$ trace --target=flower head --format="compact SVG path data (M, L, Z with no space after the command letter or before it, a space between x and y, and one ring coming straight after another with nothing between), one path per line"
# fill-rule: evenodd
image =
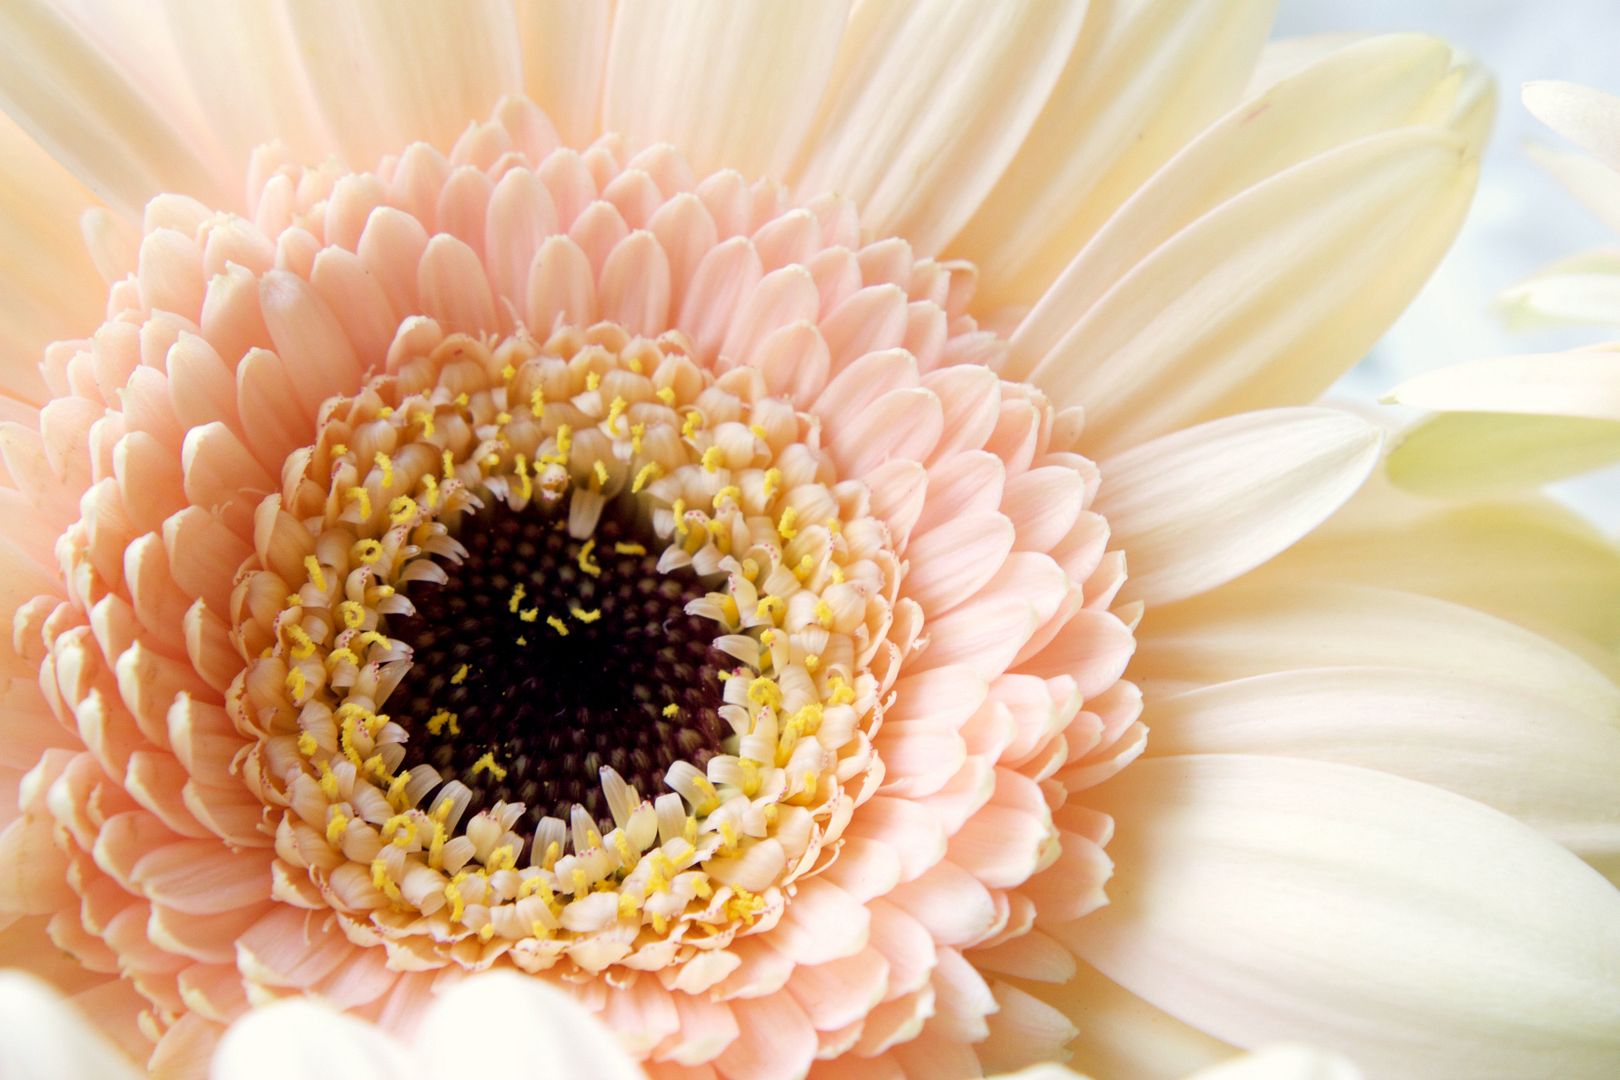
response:
M154 1073L195 1072L225 1025L253 1005L306 994L402 1033L452 984L496 968L569 991L649 1067L779 1077L864 1063L892 1074L970 1074L1058 1058L1083 1024L1141 997L1201 1028L1209 1058L1283 1034L1344 1047L1379 1002L1226 1009L1243 969L1185 981L1165 958L1216 915L1243 941L1262 902L1355 912L1376 872L1422 877L1423 844L1374 858L1407 805L1464 834L1463 861L1507 850L1571 897L1572 937L1548 943L1560 978L1581 965L1573 934L1614 917L1607 885L1568 852L1507 817L1414 779L1197 741L1116 775L1144 751L1143 694L1121 675L1133 655L1162 698L1251 674L1259 648L1200 677L1197 638L1249 603L1310 620L1338 611L1322 594L1248 596L1233 581L1287 549L1344 504L1377 462L1374 427L1308 401L1379 332L1438 257L1467 200L1485 98L1443 45L1383 38L1317 60L1237 101L1264 24L1245 3L1095 15L1078 6L860 8L730 13L627 4L605 19L481 8L452 28L440 8L372 43L361 24L394 8L354 6L322 23L296 4L232 44L289 142L253 152L243 205L214 190L211 170L149 163L184 193L157 194L106 172L70 130L54 142L113 199L145 207L138 241L126 247L112 211L89 217L97 263L115 268L100 328L44 349L44 385L4 430L12 507L18 814L3 834L4 906L92 970L155 1046ZM1298 829L1255 827L1306 788L1342 862L1274 892L1222 877L1237 862L1302 862ZM1492 969L1450 932L1442 961L1400 967L1404 1024L1448 1027L1444 1053L1476 1053L1469 1024L1418 1006L1431 979ZM1606 1037L1581 1017L1507 1025L1525 1061L1560 1039L1593 1061ZM1265 941L1264 989L1293 988L1329 939L1285 947ZM379 123L348 92L356 56L389 108ZM242 134L222 128L185 145L200 164ZM1504 891L1478 903L1485 926L1533 896ZM1285 679L1223 692L1276 703L1299 687ZM1607 704L1614 686L1557 653L1557 663ZM198 113L222 107L166 82L152 94ZM206 74L228 48L194 58L182 17L169 44ZM1119 1026L1104 1022L1080 1054L1107 1063ZM1400 957L1370 930L1355 940L1370 964ZM62 17L28 6L29 33L66 31ZM1112 909L1108 849L1131 853ZM266 59L297 41L297 81ZM1213 917L1166 896L1222 896Z

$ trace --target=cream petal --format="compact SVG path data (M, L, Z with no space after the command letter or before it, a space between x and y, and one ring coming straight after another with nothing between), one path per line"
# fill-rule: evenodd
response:
M1400 434L1384 465L1391 482L1410 492L1446 499L1460 499L1513 494L1620 461L1620 421L1555 416L1457 412L1427 417Z
M1348 1059L1315 1048L1301 1045L1279 1044L1261 1049L1198 1071L1187 1080L1361 1080L1362 1074Z
M1540 273L1511 287L1500 294L1499 301L1510 314L1526 321L1533 319L1557 322L1586 322L1609 324L1620 322L1620 273L1609 272L1607 268L1603 272Z
M1553 176L1596 216L1613 231L1620 232L1620 173L1581 153L1555 150L1532 144L1526 151L1538 165Z
M292 33L311 93L335 139L353 164L371 162L418 139L446 149L474 118L487 116L501 95L521 91L521 55L512 5L494 0L481 0L452 7L433 5L405 8L380 0L365 0L335 8L318 0L291 0L288 11ZM355 86L365 86L365 94L354 93Z
M522 53L523 86L526 94L546 111L569 146L586 146L599 132L599 104L613 17L613 0L529 0L516 4L517 33Z
M13 1077L50 1077L54 1080L135 1080L142 1075L132 1062L104 1038L86 1017L69 1005L56 991L34 977L14 971L0 971L0 1020L7 1034L0 1042L0 1074Z
M1540 414L1620 421L1620 353L1597 350L1581 350L1559 353L1518 355L1468 361L1419 375L1399 385L1385 397L1391 403L1431 410Z
M894 3L864 4L854 11L809 151L795 178L797 190L809 196L837 190L862 206L862 223L875 234L905 236L921 253L932 254L949 240L985 198L1028 134L1071 52L1087 6L1082 3L1006 3L987 9L970 1L925 7Z
M1620 98L1597 89L1562 81L1538 81L1525 84L1522 96L1526 108L1541 121L1584 149L1610 168L1620 172Z
M1175 695L1150 698L1142 720L1152 729L1148 756L1218 753L1266 754L1359 765L1444 788L1503 811L1535 827L1611 875L1620 873L1620 804L1614 799L1613 778L1620 773L1620 724L1560 698L1553 687L1525 688L1514 669L1501 671L1495 680L1392 667L1346 667L1297 670L1237 680Z
M222 186L207 160L156 104L73 25L69 18L44 0L19 0L0 11L0 41L7 43L7 55L0 67L0 104L40 145L114 208L134 217L150 196L162 191L180 191L207 200L211 205L237 205L236 193L229 185Z
M1159 246L1225 201L1285 170L1342 145L1379 132L1428 120L1456 82L1447 78L1452 53L1443 41L1418 35L1393 35L1359 42L1330 55L1229 112L1165 165L1100 229L1018 327L1010 342L1012 376L1025 375L1102 295Z
M410 1058L401 1042L372 1025L302 998L292 998L256 1008L232 1025L220 1043L211 1067L211 1075L222 1080L312 1080L318 1077L340 1075L357 1080L382 1080L411 1074ZM539 1017L528 1018L525 1025L533 1025ZM496 1052L503 1039L489 1048Z
M986 307L1034 302L1098 227L1167 159L1237 99L1267 32L1274 6L1260 0L1153 0L1131 3L1120 0L1092 0L1078 42L1027 138L970 223L951 244L951 253L974 261L981 272L977 300Z
M1158 605L1204 592L1268 560L1315 527L1358 488L1375 463L1379 444L1378 431L1357 417L1323 408L1275 409L1226 418L1160 438L1102 462L1104 481L1096 505L1112 526L1113 542L1126 552L1132 572L1124 596Z
M1063 929L1061 936L1087 961L1158 1006L1242 1046L1292 1037L1350 1055L1364 1067L1385 1076L1609 1075L1620 1052L1620 990L1610 974L1620 958L1620 893L1573 856L1505 815L1440 789L1359 768L1293 759L1211 755L1144 761L1089 797L1120 824L1111 848L1119 867L1113 905Z
M1345 145L1270 178L1217 208L1156 249L1079 319L1072 330L1035 367L1030 377L1061 405L1085 404L1087 442L1094 448L1119 448L1186 424L1236 411L1311 399L1342 373L1383 331L1431 270L1462 219L1478 167L1462 137L1428 126L1385 132Z
M672 141L700 172L730 166L749 176L782 176L796 155L822 95L845 25L844 2L778 6L709 4L673 6L653 0L621 0L615 17L602 96L603 127L623 134L636 146Z
M545 1060L548 1071L560 1076L589 1076L612 1080L637 1080L642 1072L619 1048L609 1030L566 994L540 979L508 972L490 972L465 979L442 996L423 1020L416 1049L424 1076L450 1076L463 1069L468 1030L502 1030L508 1035L484 1047L480 1060L497 1074L520 1075L533 1069L535 1062Z

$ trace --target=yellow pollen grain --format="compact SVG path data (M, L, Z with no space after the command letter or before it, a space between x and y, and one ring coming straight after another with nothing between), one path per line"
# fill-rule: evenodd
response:
M493 751L487 751L475 761L471 772L473 776L477 776L480 772L488 771L497 782L504 781L507 775L507 769L495 762Z
M458 718L456 714L440 708L428 721L427 724L430 734L438 737L448 725L451 735L459 734Z
M766 629L760 636L761 643L768 648L773 646L777 637L777 633L775 629Z
M829 680L829 700L834 706L854 703L855 695L854 689L846 683L841 676L833 675Z
M724 451L717 445L712 445L703 452L701 459L701 463L704 469L711 473L718 472L724 460Z
M695 846L698 833L698 823L696 817L688 815L685 820L683 827L683 839L689 847ZM699 891L697 895L704 896L703 892Z
M599 487L605 487L609 481L609 474L605 464L602 460L599 459L594 462L593 471Z
M601 617L601 613L600 609L593 609L587 610L577 606L570 606L570 613L574 618L583 623L589 624L598 621Z
M529 644L527 637L522 634L515 639L515 643L520 646L525 647Z
M509 382L515 377L517 370L511 363L507 363L502 368L500 373L504 382Z
M775 467L766 470L763 480L763 497L768 500L774 497L782 484L783 478L781 470Z
M331 814L326 831L326 838L330 844L337 845L345 834L351 820L346 816L340 808L333 806L331 810Z
M674 389L666 386L661 388L656 391L656 395L667 407L673 407L676 400L676 393Z
M363 564L372 565L379 561L383 553L382 545L376 539L364 539L356 543L351 549L351 556Z
M356 486L347 489L345 496L348 500L358 504L361 520L368 520L371 515L371 505L369 493L365 488Z
M505 844L494 849L485 864L487 870L492 873L515 868L516 862L515 850L511 844Z
M354 745L354 738L357 733L357 725L355 719L351 716L345 719L340 729L340 747L345 756L359 769L363 765L358 751Z
M395 411L392 406L385 405L378 408L378 416L385 419L391 417Z
M531 623L537 621L539 615L539 611L538 607L533 607L524 610L519 613L520 620L527 623Z
M434 830L434 834L429 844L428 857L429 866L434 869L442 868L443 848L449 837L442 821L435 818L431 820Z
M784 541L791 541L797 534L796 524L798 517L798 512L794 507L788 506L782 513L777 525L777 532Z
M703 429L705 422L701 413L694 409L686 415L682 429L682 437L689 439L695 436L697 432Z
M322 760L319 764L320 775L318 781L323 794L329 799L336 800L339 796L339 785L336 775L332 772L328 762Z
M374 754L363 761L361 766L363 774L374 776L382 780L391 780L384 758L379 754Z
M349 454L349 447L345 444L340 442L332 444L331 451L332 456L339 457Z
M755 423L750 425L749 429L751 433L761 440L768 440L768 434L762 425Z
M344 626L349 629L357 629L363 625L365 617L364 607L358 602L345 600L338 605L339 616Z
M533 498L533 481L530 475L527 460L524 454L518 453L515 458L515 468L520 481L520 495L524 500Z
M289 594L285 597L284 604L285 608L289 609L302 606L302 598L297 594Z
M596 543L595 538L593 537L583 543L577 558L578 567L584 572L594 577L600 577L602 568L592 560L591 555Z
M313 757L318 748L317 740L311 732L305 731L298 736L297 745L300 754L306 757Z
M526 588L523 584L519 583L514 588L508 601L508 608L510 613L517 613L526 594Z
M374 456L374 463L382 471L384 488L392 486L394 478L394 467L391 457L383 451L378 451Z
M640 556L646 554L646 549L643 545L636 543L616 542L614 549L616 553L621 555Z
M453 451L446 449L442 452L441 459L444 479L448 480L454 478L455 474L455 465Z
M450 681L452 685L460 685L465 682L469 671L469 665L463 663L452 676Z
M389 899L397 902L403 899L398 886L392 879L388 871L386 861L379 856L371 862L372 884Z
M392 524L401 525L413 519L418 511L418 506L415 500L408 496L400 495L391 500L389 504L389 517Z
M386 793L386 797L390 804L397 808L401 806L401 802L404 796L405 790L411 778L411 773L407 770L397 775L391 783Z
M432 410L428 410L416 415L415 420L422 426L422 438L427 439L431 439L435 432L435 425Z
M456 405L465 408L470 404L470 398L466 391L458 394L454 400Z
M425 490L424 499L425 505L430 509L437 507L439 499L439 486L438 481L432 474L423 474L422 483Z
M500 455L495 452L491 452L484 457L483 464L492 469L498 467L500 463Z
M678 717L682 714L682 710L678 704L670 703L663 708L662 715L668 718L674 718Z
M802 582L808 579L813 572L815 567L815 561L812 555L806 554L801 559L798 565L793 570L795 577Z
M536 386L531 393L529 406L532 416L538 419L541 417L544 406L544 392L542 387Z
M569 630L566 624L558 617L554 615L546 617L547 624L560 636L565 637L569 635Z
M558 427L555 438L558 455L566 459L571 449L572 431L570 425L564 424Z
M804 659L803 664L806 670L812 673L819 667L820 661L820 656L816 654L807 654Z
M576 897L584 895L588 890L589 885L586 873L583 869L576 867L572 872L571 877L571 881L573 888L573 892Z
M828 533L835 536L841 534L842 528L842 522L838 519L834 517L829 517L823 523L824 528L828 531Z
M304 565L308 574L308 578L318 591L325 592L327 587L326 580L321 566L315 555L307 555L304 560Z
M510 413L503 410L497 413L495 418L497 425L504 426L512 421L513 417Z
M655 462L649 462L639 470L632 484L632 494L638 493L650 482L658 478L662 473L661 467Z
M765 676L761 676L754 679L750 684L748 691L748 700L757 705L761 705L774 709L780 708L782 701L782 691L774 680Z
M586 382L586 392L595 391L600 387L601 381L601 375L597 372L593 371L587 373Z

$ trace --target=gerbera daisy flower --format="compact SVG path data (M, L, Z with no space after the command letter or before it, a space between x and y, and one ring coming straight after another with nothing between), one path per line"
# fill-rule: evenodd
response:
M1319 1043L1379 1072L1605 1072L1615 1063L1620 896L1591 868L1612 838L1615 684L1570 648L1380 574L1398 528L1250 575L1338 509L1377 463L1378 431L1354 415L1306 404L1374 339L1439 258L1468 202L1490 95L1442 43L1409 36L1275 54L1256 74L1266 4L1210 4L794 7L277 7L165 15L10 6L0 96L18 123L11 203L48 209L83 198L89 259L62 254L60 217L18 215L34 322L19 322L7 379L9 757L18 810L0 839L7 948L40 967L72 954L66 985L161 1076L201 1072L223 1027L256 1003L313 995L402 1038L455 982L497 968L567 989L656 1075L972 1075L1061 1057L1103 1073L1179 1072L1279 1038ZM1503 712L1519 693L1571 731L1529 742Z

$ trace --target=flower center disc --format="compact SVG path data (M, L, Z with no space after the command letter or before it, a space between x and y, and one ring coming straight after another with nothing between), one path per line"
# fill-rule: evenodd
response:
M592 537L581 542L566 531L566 515L533 503L518 511L498 499L460 521L455 537L467 551L460 564L446 563L447 582L418 582L410 590L416 614L389 618L387 632L411 648L414 661L389 703L411 732L403 767L430 763L445 781L459 780L473 792L468 812L477 813L500 801L524 804L525 815L512 829L529 840L542 816L569 819L572 805L583 805L607 834L614 825L600 783L600 768L610 766L640 791L662 792L666 767L681 759L701 768L721 749L720 678L728 659L712 647L714 624L685 612L712 587L687 568L658 572L660 541L631 498L621 496L607 505Z

